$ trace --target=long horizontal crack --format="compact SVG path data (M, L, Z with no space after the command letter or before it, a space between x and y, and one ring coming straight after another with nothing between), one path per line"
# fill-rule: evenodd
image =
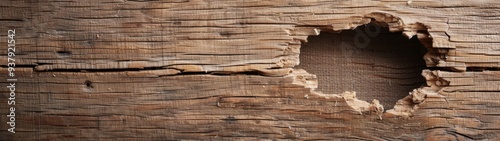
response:
M85 73L106 72L135 72L148 71L163 70L167 70L169 69L174 70L178 70L174 68L156 67L133 68L119 69L120 68L114 69L57 69L45 70L41 71L35 69L36 65L25 65L21 66L16 66L16 69L29 68L36 72L66 72ZM249 75L268 76L263 73L259 71L243 71L239 72L225 71L214 71L192 72L186 72L182 70L179 70L180 72L178 73L172 74L168 76L185 75L215 75L219 76L240 75ZM7 67L2 66L1 68L7 69Z
M15 67L21 69L26 68L30 68L37 72L80 72L84 73L101 72L135 72L144 71L159 70L174 69L176 68L155 67L133 68L128 68L106 69L57 69L45 70L41 71L36 69L36 65L18 65ZM269 76L259 71L214 71L192 72L185 72L179 69L180 73L172 74L173 75L208 75L206 74L213 75L222 75L220 76L229 75L238 75L236 74L245 75L250 75ZM466 67L466 72L473 72L494 71L500 71L500 67ZM426 67L426 69L434 71L435 70L453 72L464 72L462 71L458 71L450 67ZM7 66L2 65L0 68L7 69ZM273 69L280 69L278 68L270 68ZM268 77L273 77L272 75Z

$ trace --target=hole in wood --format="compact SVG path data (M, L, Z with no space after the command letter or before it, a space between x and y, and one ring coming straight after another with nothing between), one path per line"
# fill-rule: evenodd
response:
M339 94L345 91L356 91L358 99L369 101L378 99L385 109L391 109L397 101L405 97L414 89L425 85L425 79L421 76L421 72L426 66L423 56L427 50L419 41L416 36L410 39L403 36L402 32L390 32L388 28L379 26L373 23L360 26L353 30L344 30L339 33L322 32L317 36L308 36L308 43L302 43L300 57L300 63L297 67L305 70L312 74L317 75L318 81L318 88L315 90L324 93ZM365 34L364 38L360 39L359 34ZM380 29L376 34L372 34L376 29Z
M70 51L57 51L57 53L61 56L66 57L72 54L71 53Z
M88 80L84 82L84 85L89 89L93 88L93 85L91 81Z

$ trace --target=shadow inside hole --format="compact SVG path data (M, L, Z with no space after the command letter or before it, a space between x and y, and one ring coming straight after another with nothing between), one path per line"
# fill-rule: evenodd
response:
M413 89L418 88L425 84L425 80L421 75L422 70L426 67L423 56L426 52L425 48L416 37L408 39L402 35L402 32L389 32L389 29L373 24L369 26L362 25L353 30L345 30L339 33L334 33L322 32L317 36L309 36L307 43L303 43L301 47L300 59L300 63L297 67L317 76L318 80L318 86L317 90L326 93L330 93L339 94L345 91L356 91L358 99L370 102L374 99L378 99L383 104L385 109L391 109L397 101L407 96ZM372 28L379 28L380 32L374 36L366 36L368 40L356 38L355 35L377 30ZM367 45L360 47L354 43L355 39L360 43ZM371 28L366 30L364 28Z

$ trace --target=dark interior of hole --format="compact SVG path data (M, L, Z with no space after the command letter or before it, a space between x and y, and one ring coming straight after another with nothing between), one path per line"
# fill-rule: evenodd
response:
M60 56L64 56L65 57L71 55L71 52L67 51L57 51L57 52Z
M88 88L93 88L93 86L92 82L87 80L87 81L84 82L85 86Z
M369 26L363 25L358 27L354 30L345 30L339 33L334 33L322 32L317 36L309 36L308 42L302 44L300 56L300 63L297 67L305 70L310 73L317 75L319 81L317 90L326 93L330 93L339 94L345 91L356 91L358 98L370 102L374 99L378 99L383 104L385 109L389 109L393 107L398 100L404 98L414 89L420 87L425 84L425 80L421 74L422 70L426 67L422 56L426 53L425 47L420 44L419 40L415 37L408 39L403 36L401 32L389 32L388 28L380 27L374 24ZM374 31L373 27L380 29L380 33L373 37L367 36L363 42L367 42L367 46L358 46L354 43L356 34L364 34L367 32ZM363 29L372 26L369 30Z

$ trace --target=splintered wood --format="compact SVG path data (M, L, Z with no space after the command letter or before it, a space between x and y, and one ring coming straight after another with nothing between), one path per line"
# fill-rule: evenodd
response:
M484 0L479 2L446 0L436 1L372 1L350 0L318 1L286 0L277 1L239 0L218 1L214 0L163 0L153 1L131 0L74 0L64 1L47 0L43 1L10 1L0 3L0 33L3 47L0 51L0 76L1 80L0 103L0 140L254 140L277 139L312 140L500 140L500 34L500 1ZM9 105L9 80L7 40L10 29L15 29L16 58L15 75L15 105ZM378 36L367 35L372 44L363 49L356 48L357 27L374 24L383 28ZM10 107L15 107L15 134L7 131L13 127L9 122Z

